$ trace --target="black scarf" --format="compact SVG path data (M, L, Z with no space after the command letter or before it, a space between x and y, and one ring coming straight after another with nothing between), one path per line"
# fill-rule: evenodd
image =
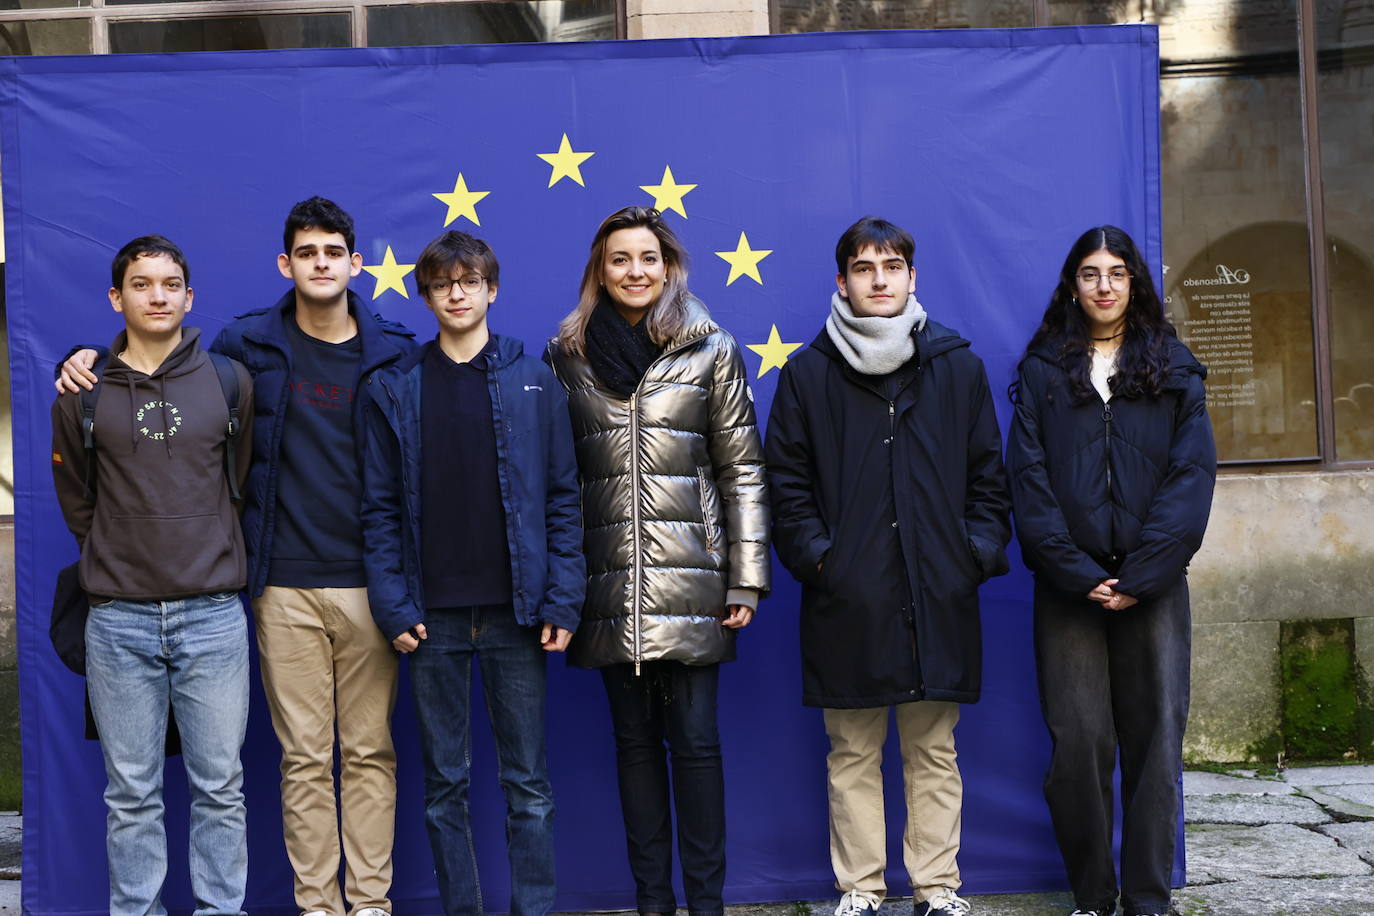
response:
M585 335L585 347L586 355L593 372L602 384L623 397L629 398L635 391L650 365L661 355L663 348L650 340L644 319L637 324L631 324L621 316L609 302L602 301L594 310L587 324Z

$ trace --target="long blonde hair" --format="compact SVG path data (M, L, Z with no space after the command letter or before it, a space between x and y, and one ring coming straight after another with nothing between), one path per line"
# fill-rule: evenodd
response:
M586 328L593 312L603 299L602 272L608 237L617 230L647 227L658 239L666 270L664 288L658 300L650 308L644 320L648 336L657 345L664 346L681 332L686 322L688 255L685 248L656 208L630 206L617 211L603 221L594 236L581 284L578 304L560 323L557 339L560 346L572 355L585 356Z

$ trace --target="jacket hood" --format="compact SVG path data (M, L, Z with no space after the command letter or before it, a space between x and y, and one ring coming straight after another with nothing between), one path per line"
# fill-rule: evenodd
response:
M116 380L122 384L132 385L132 379L172 379L189 374L209 359L199 345L201 330L197 328L183 326L181 340L174 349L152 373L147 375L123 362L117 355L127 347L127 332L121 330L110 345L110 359L101 377L107 380Z
M927 320L922 328L913 330L912 335L916 341L916 355L921 364L956 349L970 347L970 342L961 336L958 332L932 320ZM810 346L834 361L848 367L848 363L830 338L824 325Z
M1184 388L1192 375L1204 380L1208 374L1206 366L1200 363L1186 345L1175 337L1170 337L1169 342L1168 365L1166 371L1166 388ZM1056 346L1051 341L1042 341L1028 352L1028 356L1034 357L1057 368L1061 365Z

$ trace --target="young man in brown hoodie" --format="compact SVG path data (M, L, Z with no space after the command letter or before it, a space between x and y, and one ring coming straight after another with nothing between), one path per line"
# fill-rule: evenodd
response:
M164 744L169 706L179 726L190 794L190 872L198 913L241 914L245 891L247 852L240 752L247 722L249 670L246 619L238 594L246 582L245 548L225 468L235 467L241 488L251 454L253 386L246 370L236 362L241 433L231 438L227 394L195 328L182 327L193 300L185 257L177 246L162 236L143 236L124 246L114 260L109 300L126 324L111 346L95 411L94 467L84 438L80 395L60 394L52 409L54 483L65 520L81 546L80 581L92 604L86 628L88 691L107 772L106 805L111 914L159 914L167 858L162 799Z

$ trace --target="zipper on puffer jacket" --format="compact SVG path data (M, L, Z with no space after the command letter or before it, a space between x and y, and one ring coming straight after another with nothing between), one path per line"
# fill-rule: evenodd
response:
M640 454L638 402L639 390L655 366L671 355L706 338L710 334L702 334L667 348L652 362L629 399L629 410L631 441L631 479L633 550L632 606L631 623L632 627L634 675L639 676L641 672L642 656L642 579L643 575L642 552Z
M1105 452L1105 477L1107 488L1107 500L1110 505L1112 501L1112 440L1113 436L1112 425L1114 417L1110 402L1104 402L1102 416L1104 424ZM1109 549L1114 548L1115 544L1112 521L1114 517L1109 513L1109 524L1108 541Z
M633 659L635 677L640 675L642 655L641 647L642 547L640 497L639 421L637 409L638 395L636 390L629 399L631 478L633 550L632 607Z

